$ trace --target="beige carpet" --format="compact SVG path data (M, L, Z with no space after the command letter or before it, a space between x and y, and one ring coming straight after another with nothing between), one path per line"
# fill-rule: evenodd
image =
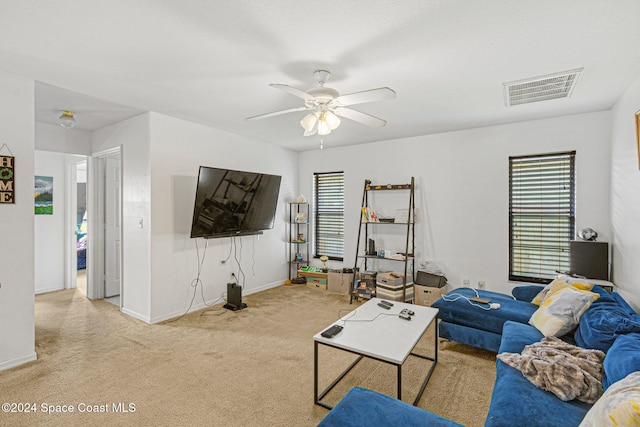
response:
M81 290L66 290L36 296L36 348L38 360L16 368L0 372L0 402L35 403L36 413L0 413L0 424L15 426L123 425L140 426L178 425L205 426L315 426L328 412L313 403L313 335L358 305L349 305L348 296L333 295L317 289L296 285L284 286L244 297L248 309L230 313L219 306L190 314L173 323L149 325L120 313L117 307L107 302L87 300ZM495 375L495 354L444 341L440 345L439 362L418 406L470 427L484 425ZM395 396L395 367L365 358L324 400L334 405L351 386L358 385ZM320 346L320 385L322 389L354 359L355 355ZM411 357L403 369L403 398L412 402L430 362ZM43 413L43 405L72 405L74 413ZM431 351L434 339L432 327L417 348L424 353ZM108 413L78 413L85 405ZM113 413L114 403L130 410L126 413Z

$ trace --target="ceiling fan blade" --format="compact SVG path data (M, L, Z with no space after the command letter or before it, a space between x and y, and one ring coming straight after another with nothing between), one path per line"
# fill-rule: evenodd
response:
M387 87L382 87L380 88L374 89L342 95L335 99L339 105L344 106L357 104L378 101L388 99L392 99L396 97L396 92Z
M281 90L303 99L307 101L311 102L315 100L314 96L305 92L290 86L282 84L269 84L273 87Z
M348 108L339 107L334 110L334 112L336 115L358 122L371 127L383 127L386 125L386 121L371 115L358 111Z
M245 120L255 120L262 119L275 116L293 112L310 110L308 109L311 109L305 106L301 106L303 107L297 107L278 111L259 115L246 118Z

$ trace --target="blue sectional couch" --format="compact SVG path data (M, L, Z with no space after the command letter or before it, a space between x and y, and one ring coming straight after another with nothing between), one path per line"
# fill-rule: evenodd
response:
M340 401L321 422L317 427L426 427L463 427L456 423L391 397L366 389L353 387Z
M520 300L510 296L494 292L482 290L476 290L469 288L460 288L452 292L446 300L442 298L436 301L432 306L439 309L439 331L440 337L475 347L498 352L501 342L503 326L506 321L510 320L526 324L533 313L537 310L538 306L529 302L537 293L527 300ZM484 304L470 304L466 298L476 297L476 292L478 297L487 298L492 302L500 304L500 309L490 309ZM537 287L539 291L542 287Z
M513 297L486 291L478 291L479 295L501 304L498 310L483 310L472 306L466 301L448 301L440 300L433 305L440 309L440 333L441 337L501 353L520 353L526 346L540 341L544 336L527 321L539 306L529 303L543 286L523 286L513 289ZM621 296L615 292L610 294L597 286L592 289L600 296L581 317L578 327L561 339L584 348L602 350L605 354L603 384L605 390L613 384L624 379L629 374L640 370L640 318ZM485 422L485 427L520 426L579 426L592 406L577 400L563 401L550 392L540 389L527 380L520 371L497 359L496 380L488 413ZM392 398L367 390L355 388L347 394L322 422L320 426L410 426L414 425L453 426L457 424ZM457 289L455 293L460 292L469 297L476 295L472 289Z

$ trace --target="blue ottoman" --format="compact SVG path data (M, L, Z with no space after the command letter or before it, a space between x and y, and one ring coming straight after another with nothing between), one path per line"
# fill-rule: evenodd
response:
M508 295L482 290L476 290L469 288L458 288L435 302L432 306L439 309L439 333L440 337L472 346L492 351L497 353L500 347L503 326L506 321L512 321L527 324L531 316L539 307L527 301L517 300ZM493 303L501 304L499 309L490 309L488 304L470 303L467 298L476 297L476 291L479 297L488 299Z

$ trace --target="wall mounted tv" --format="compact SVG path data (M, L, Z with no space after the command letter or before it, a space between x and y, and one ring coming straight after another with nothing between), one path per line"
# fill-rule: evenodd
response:
M281 180L281 176L200 166L196 191L191 231L191 238L203 237L212 238L259 234L264 230L273 228Z

